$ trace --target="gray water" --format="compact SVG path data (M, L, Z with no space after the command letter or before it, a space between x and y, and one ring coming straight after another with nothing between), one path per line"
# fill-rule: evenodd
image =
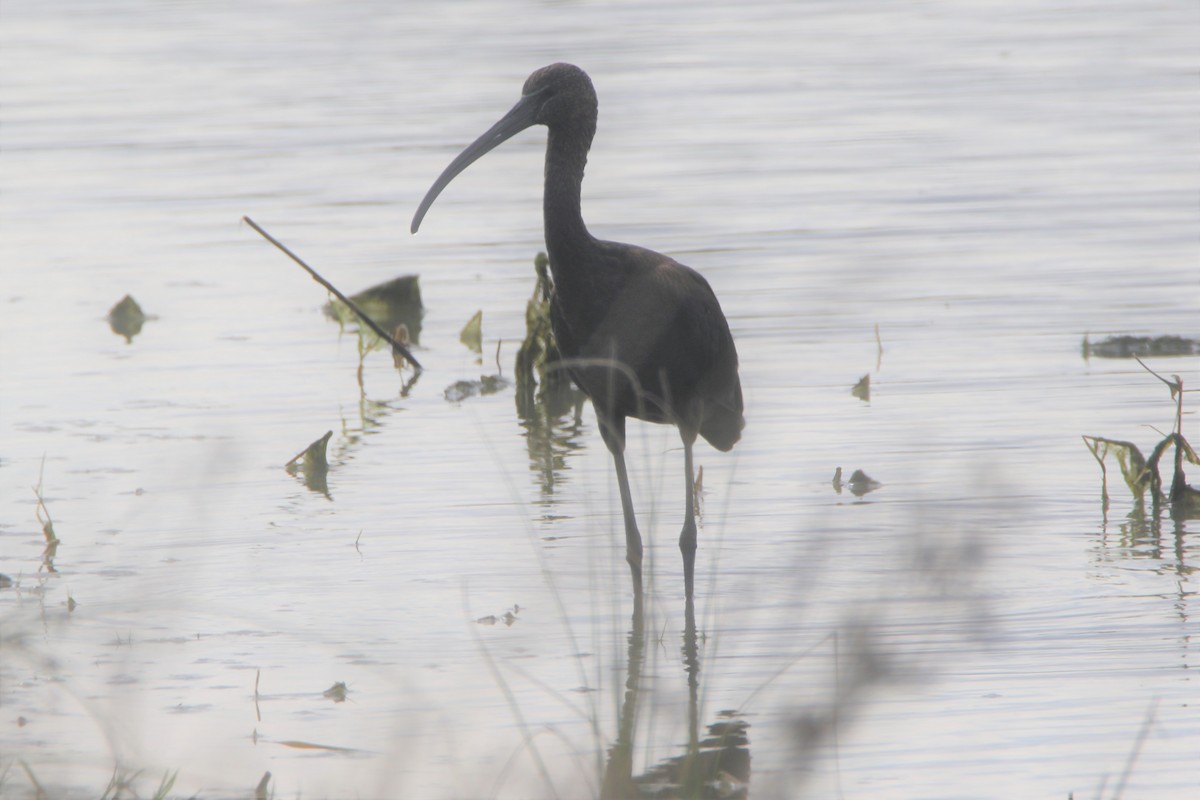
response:
M266 771L275 797L596 797L607 770L638 776L682 755L718 721L746 725L750 796L877 798L1192 798L1200 784L1196 522L1140 517L1111 463L1108 508L1082 433L1133 441L1146 453L1174 421L1168 390L1133 361L1082 358L1083 336L1200 334L1197 223L1200 13L1193 2L745 3L5 2L0 11L0 432L0 631L0 796L34 797L33 777L56 796L101 796L116 768L145 796L177 769L173 796L250 796ZM682 518L682 451L672 429L631 422L629 464L649 559L646 606L633 607L615 481L589 405L539 428L517 417L513 389L449 403L445 388L512 368L541 243L541 128L524 133L469 169L446 191L415 238L407 224L427 186L456 153L512 105L528 72L559 59L587 68L600 94L600 124L584 187L584 213L596 235L662 250L704 272L721 299L740 351L749 425L732 454L698 449L704 487L694 627L689 631L676 538ZM417 354L427 368L407 392L386 351L359 356L359 337L323 317L325 292L239 220L248 214L347 291L419 273L426 310ZM282 465L330 429L328 491L314 491ZM154 317L130 343L110 331L104 315L128 292ZM830 485L835 468L862 469L882 486L861 498ZM475 311L483 310L483 363L458 338ZM1147 362L1200 386L1196 357ZM46 553L45 511L61 543ZM869 373L869 403L849 390ZM322 694L342 681L345 702Z

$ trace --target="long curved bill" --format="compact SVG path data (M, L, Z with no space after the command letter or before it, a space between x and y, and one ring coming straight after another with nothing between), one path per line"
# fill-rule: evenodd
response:
M471 164L506 140L523 130L535 124L535 118L540 99L536 92L524 96L510 111L486 132L466 148L447 166L428 191L414 215L411 226L411 232L415 234L428 210L444 188L459 174Z

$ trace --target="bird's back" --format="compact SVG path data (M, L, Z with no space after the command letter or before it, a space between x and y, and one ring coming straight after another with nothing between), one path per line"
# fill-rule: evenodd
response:
M571 370L576 383L589 395L601 413L689 425L719 450L729 450L738 440L744 424L742 396L735 345L721 307L709 284L698 272L663 255L636 246L598 241L586 264L555 264L551 253L556 285L552 316L555 334L564 355L580 364ZM596 366L615 360L617 367Z

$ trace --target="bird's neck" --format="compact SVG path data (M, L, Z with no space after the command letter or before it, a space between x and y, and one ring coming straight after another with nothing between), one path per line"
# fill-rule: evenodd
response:
M571 278L565 273L572 264L585 263L587 251L594 246L594 241L584 223L581 212L581 185L588 152L594 129L580 131L551 128L548 137L545 171L544 204L544 222L546 242L556 284Z

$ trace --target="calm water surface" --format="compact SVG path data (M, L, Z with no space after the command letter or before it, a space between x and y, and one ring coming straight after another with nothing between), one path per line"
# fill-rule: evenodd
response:
M14 584L0 590L0 795L34 797L30 773L56 796L98 797L117 768L147 797L168 770L179 796L249 796L266 771L276 797L596 797L604 774L642 775L682 755L716 723L745 725L752 796L878 798L1193 797L1200 782L1196 522L1139 522L1116 476L1108 509L1081 433L1131 440L1147 452L1173 421L1167 390L1132 361L1081 358L1083 335L1200 335L1195 132L1200 124L1195 3L517 3L6 2L0 17L0 366L0 569ZM589 406L540 428L517 417L512 389L451 404L447 386L512 368L540 242L542 130L525 132L459 177L413 238L407 222L429 183L457 152L512 105L528 72L558 59L582 65L600 94L600 127L585 182L584 213L597 235L666 251L704 272L721 298L740 350L749 427L733 454L698 451L704 488L696 609L686 613L676 539L681 521L682 453L670 428L633 425L629 458L653 582L641 609L632 602L611 468ZM324 292L238 220L248 213L348 291L419 273L426 309L418 354L428 368L406 394L385 352L359 359L358 338L323 317ZM328 493L310 490L282 464L331 429ZM130 343L110 332L104 315L128 292L154 317ZM862 469L883 486L861 499L830 485L835 468ZM484 363L458 342L460 328L483 309ZM61 544L48 559L33 490L38 483ZM1151 360L1152 367L1200 386L1196 358ZM869 403L849 394L865 373L873 383ZM348 687L344 703L322 694L338 681ZM517 607L514 623L477 624Z

